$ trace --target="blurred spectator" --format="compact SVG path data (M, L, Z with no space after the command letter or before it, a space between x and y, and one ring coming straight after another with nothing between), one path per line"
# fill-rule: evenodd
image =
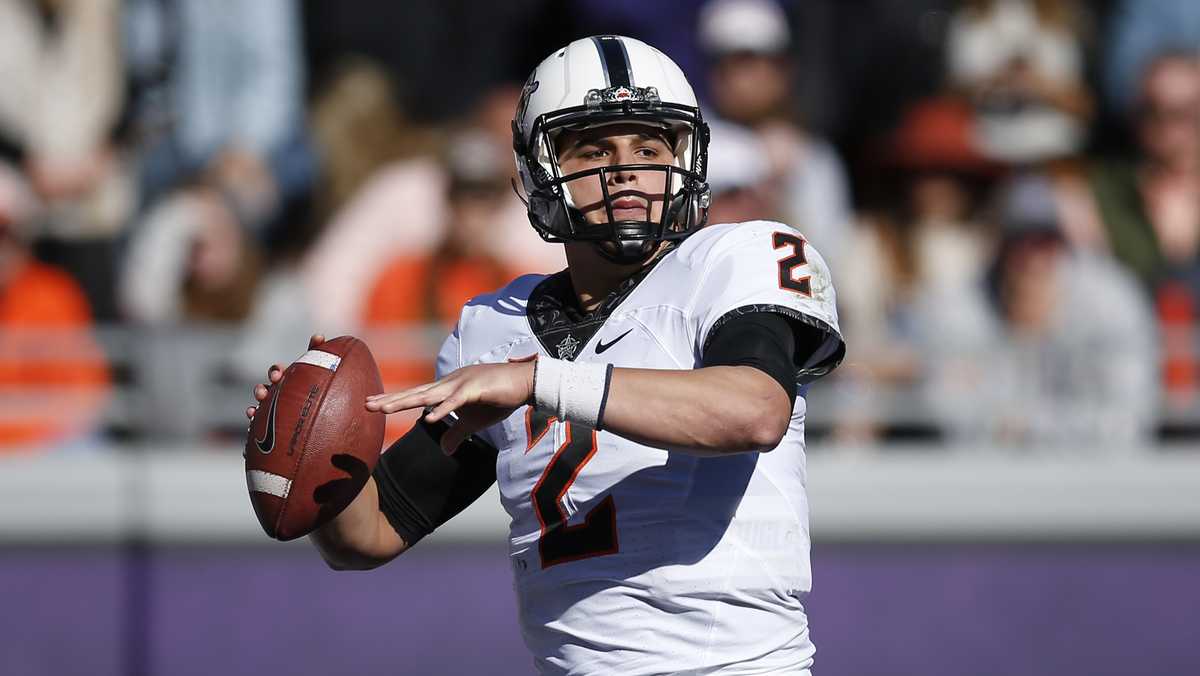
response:
M493 147L488 152L502 158L501 163L510 187L506 199L498 200L493 217L493 226L486 231L487 245L493 255L518 274L556 272L567 266L562 245L546 243L530 225L525 203L516 196L516 167L511 157L512 141L512 125L523 82L508 82L495 85L483 95L470 116L465 129L459 132L470 135L477 131L482 133L479 140L485 140Z
M379 66L363 58L342 62L318 93L312 106L315 141L326 160L318 192L318 217L326 222L302 265L315 323L331 335L359 327L369 287L390 258L398 251L422 252L431 249L437 241L437 226L442 218L442 174L435 158L438 140L414 127L397 104L393 83Z
M138 326L137 349L131 356L131 371L137 383L138 433L154 438L197 438L211 431L225 402L218 389L241 373L241 386L250 381L237 360L240 325L258 315L264 266L258 243L245 229L224 194L205 182L178 188L170 196L152 209L129 242L120 280L120 295L125 316ZM255 331L274 331L258 339L267 339L292 324L251 321L246 326ZM306 314L303 303L290 308L289 316L299 318ZM282 359L291 352L273 353L265 364ZM293 342L305 333L290 335ZM262 371L262 360L254 370Z
M1137 157L1132 161L1113 160L1097 163L1091 173L1091 182L1108 249L1155 294L1164 341L1164 384L1168 404L1174 409L1188 409L1200 393L1200 362L1196 354L1195 324L1200 303L1200 63L1195 52L1167 52L1151 60L1141 80L1136 109Z
M1093 104L1084 82L1084 66L1082 40L1085 25L1078 5L1070 0L971 0L955 13L948 35L948 83L965 93L975 108L975 138L981 151L990 158L1020 164L1075 154L1083 147Z
M837 270L842 323L855 337L853 355L839 381L840 396L844 398L836 432L841 440L860 442L893 432L929 429L922 403L908 394L923 383L928 347L923 342L924 304L929 297L956 296L984 275L992 244L992 234L974 219L977 197L995 169L966 143L966 112L951 101L932 101L910 109L887 148L879 153L887 176L879 182L900 188L901 194L883 197L883 207L865 213L848 246L849 254Z
M393 256L426 256L440 243L447 218L446 175L435 156L434 145L413 129L395 103L392 84L384 73L368 61L357 61L344 68L318 99L315 114L318 143L347 161L330 163L325 181L357 185L359 189L340 191L351 196L335 209L304 264L304 276L311 295L315 321L325 331L353 330L366 317L365 306L372 284ZM514 194L496 202L489 229L482 234L489 252L515 272L552 272L565 266L561 247L544 243L529 224L525 207ZM514 170L511 158L511 123L520 89L502 83L480 97L478 107L470 112L466 121L490 156L503 156L503 176ZM351 182L339 177L343 168L351 169L358 180ZM362 122L369 119L375 123L368 127Z
M130 0L126 8L127 50L137 97L134 107L136 133L145 150L142 159L142 204L155 204L177 184L200 177L227 195L242 225L259 232L269 224L282 203L309 187L315 169L303 135L303 80L297 4L292 0Z
M54 200L88 193L111 160L108 138L116 121L121 100L121 64L118 47L117 1L113 0L5 0L0 3L0 68L5 74L5 86L0 89L0 134L22 154L34 185L43 198Z
M153 329L142 333L133 366L146 398L138 404L149 436L195 437L208 430L220 406L195 405L194 400L221 401L213 392L223 383L246 377L244 363L260 355L284 329L298 324L278 321L277 303L266 302L279 284L263 285L265 270L261 245L296 236L281 215L311 187L316 165L306 139L298 4L292 0L129 0L125 7L126 51L129 58L132 92L130 134L140 151L140 199L145 214L131 235L121 269L119 294L126 316ZM231 323L246 322L254 331L268 331L263 338L228 330ZM174 324L219 324L204 331L173 332ZM302 304L296 304L289 313L307 330Z
M0 90L0 145L7 146L11 160L21 162L43 205L42 248L80 279L101 317L113 317L112 238L126 223L135 198L122 153L112 144L123 97L123 69L119 46L119 5L117 0L1 0L0 5L0 72L4 72L4 85Z
M149 213L143 226L134 236L129 245L122 272L120 292L123 310L128 318L145 324L166 324L201 321L231 322L245 319L250 311L252 298L261 272L261 256L255 243L239 224L235 211L219 191L206 184L198 184L178 191Z
M1174 51L1180 52L1195 51L1200 44L1200 4L1192 0L1118 0L1111 11L1104 65L1105 93L1113 109L1124 115L1137 114L1136 105L1141 94L1141 84L1144 75L1153 60L1163 52Z
M711 136L707 177L712 196L712 202L708 215L708 224L735 223L772 218L772 198L766 149L756 134L735 124L715 120L710 123Z
M1137 157L1132 161L1111 161L1099 163L1092 173L1092 182L1099 211L1106 232L1109 247L1115 256L1151 287L1175 269L1196 266L1200 252L1200 62L1194 53L1167 53L1152 60L1143 75L1139 89L1136 121Z
M931 295L924 299L927 324L923 326L930 364L929 399L953 442L1042 446L1052 444L1091 453L1106 447L1134 449L1152 439L1158 403L1154 325L1151 312L1134 279L1108 259L1068 248L1062 234L1052 185L1044 176L1026 175L1015 180L1001 192L998 219L1005 230L985 285L970 287L967 294Z
M787 50L792 39L785 14L773 0L711 0L700 13L699 32L701 45L711 62L709 93L718 116L755 130L767 151L772 179L778 184L775 217L801 230L836 268L851 219L847 180L840 160L831 145L797 125L791 99L792 72Z
M480 132L463 134L453 139L447 152L446 219L439 241L430 252L402 252L388 263L372 286L365 306L364 325L376 331L375 347L387 392L402 389L433 380L433 357L446 332L453 327L464 304L472 297L496 290L517 276L497 257L490 245L496 214L512 196L508 180L510 156L502 153ZM389 435L401 433L410 421L403 416L389 416Z
M398 323L429 323L452 327L463 305L471 297L500 288L515 277L495 255L489 246L489 236L497 209L510 197L508 178L508 157L497 153L495 147L479 134L462 134L452 142L448 152L447 219L439 242L428 254L406 252L391 260L372 286L366 306L365 320L368 325L386 325Z
M0 165L0 403L0 453L17 448L31 448L66 444L96 430L98 419L108 397L109 377L105 356L92 337L92 317L83 291L74 280L60 269L34 261L28 250L35 199L19 174L7 165Z
M342 60L331 69L312 106L311 126L322 157L322 179L317 187L319 217L326 220L360 191L381 167L400 159L428 156L437 153L439 140L434 134L413 126L397 103L393 84L386 72L372 61L359 57L351 57Z

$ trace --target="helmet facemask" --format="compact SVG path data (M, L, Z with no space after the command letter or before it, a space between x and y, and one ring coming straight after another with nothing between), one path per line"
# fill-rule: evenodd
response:
M530 221L542 237L549 242L610 242L613 246L597 247L603 256L616 262L629 263L645 259L656 250L659 241L683 239L705 224L710 197L706 177L708 130L697 108L660 102L654 88L611 87L603 90L589 90L585 105L557 110L537 117L526 135L515 129L514 138L530 140L523 148L518 142L517 153L525 185L534 187L528 193ZM673 152L671 164L647 163L606 165L563 174L556 142L564 132L617 124L646 125L662 132ZM621 197L622 188L614 186L614 175L634 172L640 177L662 172L662 191L635 191L648 202L645 220L617 220L613 201ZM592 206L578 204L573 194L584 181L597 181L606 218L600 223L587 222L582 207ZM653 215L655 202L661 205L657 219ZM657 180L642 181L659 185Z

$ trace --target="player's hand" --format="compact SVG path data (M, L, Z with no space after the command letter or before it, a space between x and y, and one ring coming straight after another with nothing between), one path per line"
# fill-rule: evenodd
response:
M428 422L436 422L456 410L458 419L443 436L441 443L444 452L452 453L468 436L509 416L516 408L530 403L533 397L534 363L530 361L473 365L456 370L441 380L399 392L376 395L368 398L366 404L367 410L391 413L418 408L430 408L424 417Z
M252 391L253 396L257 403L251 406L246 409L246 415L248 419L252 419L257 409L258 404L265 400L268 395L268 386L279 382L282 378L284 366L277 364L273 364L267 369L268 383L261 383L255 386ZM315 349L325 341L325 337L321 334L315 334L310 337L308 349Z

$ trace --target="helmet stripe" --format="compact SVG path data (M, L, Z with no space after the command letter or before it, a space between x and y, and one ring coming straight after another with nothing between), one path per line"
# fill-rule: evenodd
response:
M619 36L605 35L591 38L599 53L601 63L605 71L606 86L611 87L620 86L631 87L630 65L626 48Z

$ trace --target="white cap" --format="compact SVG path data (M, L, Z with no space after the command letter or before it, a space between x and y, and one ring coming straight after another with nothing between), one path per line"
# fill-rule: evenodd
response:
M712 0L702 9L699 20L699 39L701 47L710 54L718 56L735 52L767 53L772 54L784 51L790 43L790 31L787 18L781 7L772 0Z
M511 160L509 148L498 148L496 143L480 129L467 129L452 136L446 152L445 161L447 171L454 180L470 183L506 182Z
M709 124L711 135L709 148L708 183L714 196L728 190L744 189L760 185L767 179L769 171L766 147L756 134L742 126L719 120L711 120Z

